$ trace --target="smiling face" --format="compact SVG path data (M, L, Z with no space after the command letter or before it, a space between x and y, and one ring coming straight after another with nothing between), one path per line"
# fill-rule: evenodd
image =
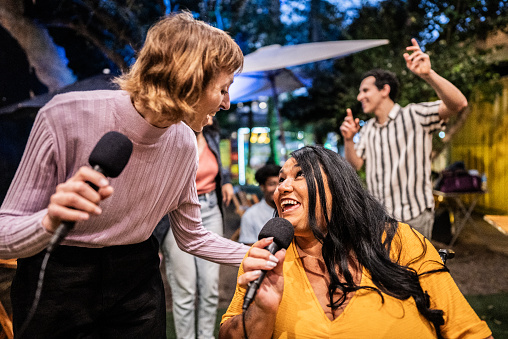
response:
M195 131L198 132L202 131L203 127L207 125L209 117L213 117L221 109L226 110L230 108L229 87L233 83L234 75L233 73L225 72L221 72L217 78L212 80L203 93L195 107L195 113L190 115L184 119L185 123Z
M364 113L375 113L381 105L384 100L389 99L389 87L387 84L381 91L375 84L376 80L374 76L369 76L362 81L359 89L359 93L357 97L357 101L361 102Z
M278 211L278 215L286 219L292 223L295 229L295 236L306 237L314 237L309 224L309 209L310 203L308 186L305 175L313 175L303 173L301 168L293 157L286 161L281 170L279 178L279 185L275 191L274 196L274 200ZM319 196L316 196L316 208L315 208L318 227L325 233L326 231L326 225L323 214ZM331 193L324 173L321 169L321 173L324 183L326 200L331 202ZM327 204L328 215L330 215L331 209L331 203Z

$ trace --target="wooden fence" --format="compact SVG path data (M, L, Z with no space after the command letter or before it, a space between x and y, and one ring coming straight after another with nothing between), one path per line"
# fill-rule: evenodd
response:
M480 173L486 173L488 192L479 202L477 206L486 211L508 214L508 77L504 77L499 82L502 86L502 92L487 100L481 89L477 91L469 101L471 112L463 127L453 138L450 149L450 162L463 161L468 169L477 169Z

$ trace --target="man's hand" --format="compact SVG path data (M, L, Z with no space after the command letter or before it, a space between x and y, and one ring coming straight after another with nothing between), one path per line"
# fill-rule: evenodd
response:
M359 120L358 118L353 118L353 115L351 109L347 108L347 114L340 128L341 133L345 141L352 141L354 136L358 133L360 129Z
M424 77L428 76L431 71L431 65L430 58L428 54L422 52L415 38L411 39L412 45L407 47L405 50L412 51L412 54L404 53L403 56L406 62L408 69L412 71L412 72L420 77Z
M419 46L415 39L411 39L413 45L406 48L409 51L413 51L413 54L404 53L407 67L415 74L419 76L431 86L442 101L439 108L439 115L441 119L446 119L463 111L468 105L467 100L461 91L451 83L432 70L429 56L421 51Z
M56 192L51 196L47 214L42 221L43 226L50 232L54 232L63 220L72 222L88 220L91 214L98 215L103 212L98 205L100 201L107 198L113 193L113 189L104 175L88 167L83 166L74 175L65 182L56 186ZM87 182L91 183L98 187L98 191L95 191Z

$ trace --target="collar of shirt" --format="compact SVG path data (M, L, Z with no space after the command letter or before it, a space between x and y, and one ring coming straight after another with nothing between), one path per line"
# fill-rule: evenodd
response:
M394 120L397 116L400 110L400 105L396 103L395 103L388 115L388 119L382 124L376 123L377 126L382 127L386 126L389 122L389 121Z

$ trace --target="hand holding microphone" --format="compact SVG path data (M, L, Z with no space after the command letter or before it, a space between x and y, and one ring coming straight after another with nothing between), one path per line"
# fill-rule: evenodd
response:
M263 244L266 240L262 240L273 236L273 242L264 248L269 251L272 255L276 254L280 249L286 249L292 241L294 234L294 229L292 224L288 220L281 218L272 218L265 224L258 237L261 241L259 241L250 249L249 256L256 257L256 252L264 255L254 246ZM246 310L254 299L265 277L267 270L261 270L260 275L253 281L249 283L244 299L243 310ZM275 268L276 274L272 274L273 281L269 282L276 284L281 277L283 281L281 267ZM244 269L246 272L249 270L248 257L244 262ZM239 279L245 279L249 280L248 275L253 273L249 272Z
M113 131L105 134L99 141L91 153L88 161L93 168L81 167L76 174L64 183L57 186L56 193L52 195L48 209L48 213L43 221L43 226L55 233L47 248L48 252L52 251L65 237L77 221L87 220L90 214L97 215L101 213L98 203L112 194L113 189L104 177L117 177L122 171L126 165L132 152L132 142L123 134Z

